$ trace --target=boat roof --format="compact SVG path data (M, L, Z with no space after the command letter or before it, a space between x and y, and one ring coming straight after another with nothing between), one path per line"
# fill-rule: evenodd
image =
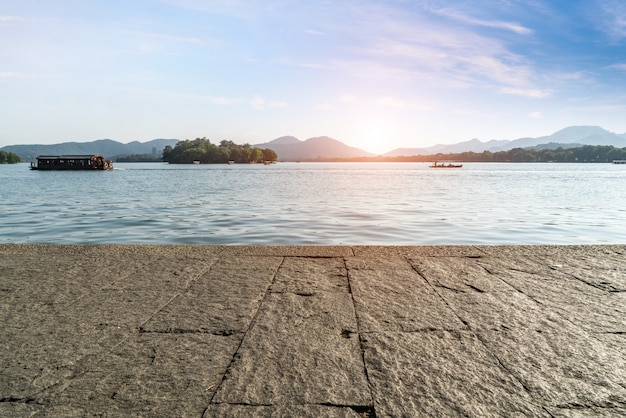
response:
M35 157L38 159L89 159L93 157L97 157L101 155L97 154L87 154L73 155L67 154L69 155L42 155Z

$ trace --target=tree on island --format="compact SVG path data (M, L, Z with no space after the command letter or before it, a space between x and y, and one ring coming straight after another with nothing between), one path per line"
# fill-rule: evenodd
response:
M13 164L18 163L21 161L20 157L16 154L10 152L0 151L0 164Z
M163 151L163 160L171 164L190 164L198 160L201 164L218 163L226 163L233 160L237 163L261 163L265 161L275 162L278 158L277 154L271 149L262 149L250 146L249 144L240 145L228 140L222 140L219 145L212 144L208 138L204 137L193 140L187 140L179 141L174 147L166 146Z

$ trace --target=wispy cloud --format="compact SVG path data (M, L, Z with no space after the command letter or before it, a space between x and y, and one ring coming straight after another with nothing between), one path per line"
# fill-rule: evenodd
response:
M309 30L305 30L305 33L310 35L319 36L323 36L328 35L324 32L323 32L315 30L307 29Z
M531 29L525 27L519 23L494 20L484 20L460 13L460 11L448 8L444 8L442 9L432 9L431 11L436 14L443 17L471 25L485 27L507 30L522 35L528 35L534 33Z
M626 71L626 63L617 63L619 64L615 64L605 67L608 69L622 71Z
M553 93L549 90L535 89L526 89L505 87L505 88L500 89L500 92L504 94L511 95L520 96L530 98L536 98L534 99L544 98L549 96Z
M538 111L533 111L535 112L530 112L528 115L529 118L534 119L541 119L542 117L542 113Z
M262 110L273 108L281 108L287 106L287 102L281 101L269 101L258 95L255 95L249 102L251 106L257 109Z
M26 18L18 16L12 16L2 15L4 16L0 16L0 22L22 22L27 20Z
M24 78L24 75L20 73L14 72L0 72L0 78Z
M595 6L597 9L594 13L590 14L595 21L596 27L603 32L613 41L619 41L626 38L626 4L621 0L598 0Z

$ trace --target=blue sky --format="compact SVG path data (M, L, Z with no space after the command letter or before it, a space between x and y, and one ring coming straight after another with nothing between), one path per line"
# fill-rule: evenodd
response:
M0 5L0 145L39 144L111 138L123 142L168 138L207 137L215 142L228 138L238 143L262 143L287 134L303 139L325 135L377 154L401 147L419 147L478 138L483 141L547 135L570 125L598 125L616 133L626 133L626 3L622 0L347 0L343 1L251 0L1 0Z

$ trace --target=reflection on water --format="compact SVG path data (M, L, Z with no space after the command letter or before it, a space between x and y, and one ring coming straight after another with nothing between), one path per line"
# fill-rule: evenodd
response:
M467 164L457 170L432 170L424 163L281 163L273 165L183 165L118 163L112 172L31 172L26 164L0 166L0 242L25 243L157 243L300 245L399 245L623 243L626 235L626 166L606 164Z

